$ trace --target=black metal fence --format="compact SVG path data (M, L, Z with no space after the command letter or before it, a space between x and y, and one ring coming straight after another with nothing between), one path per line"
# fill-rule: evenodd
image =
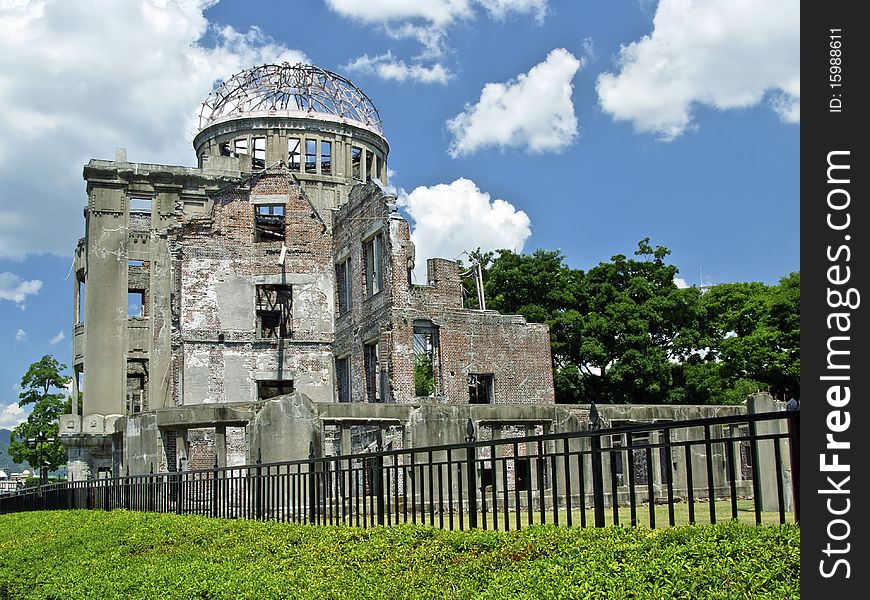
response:
M344 524L361 527L412 522L442 528L517 529L537 522L580 527L622 524L655 526L683 522L711 522L742 518L757 523L799 521L799 410L683 421L671 421L568 433L501 438L507 428L488 429L490 440L474 439L489 426L467 422L466 443L407 449L383 449L379 433L376 452L293 461L121 477L46 485L0 497L0 513L52 509L116 509L321 524Z

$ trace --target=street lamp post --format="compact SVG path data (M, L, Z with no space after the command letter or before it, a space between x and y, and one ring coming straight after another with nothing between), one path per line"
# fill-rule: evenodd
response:
M40 474L39 479L40 485L44 485L47 482L48 468L49 463L43 460L43 447L46 442L50 443L54 443L56 439L52 438L46 437L43 431L39 430L35 438L28 438L27 442L30 448L34 448L38 447L39 451Z

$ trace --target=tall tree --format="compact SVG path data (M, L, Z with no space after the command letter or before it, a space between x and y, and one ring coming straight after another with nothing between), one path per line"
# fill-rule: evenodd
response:
M70 401L65 393L52 393L52 390L64 390L71 380L60 373L67 367L50 355L45 355L38 362L32 363L20 382L22 391L19 395L19 407L34 405L26 421L20 424L13 430L8 452L16 463L28 462L37 472L41 468L39 443L32 447L27 440L37 438L41 432L44 438L53 438L55 442L42 444L42 459L47 465L49 470L54 470L67 461L66 453L62 445L57 441L59 429L59 416L70 411Z

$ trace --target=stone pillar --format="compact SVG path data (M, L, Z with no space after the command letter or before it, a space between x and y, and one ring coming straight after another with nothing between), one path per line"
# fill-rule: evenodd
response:
M217 425L215 428L215 450L218 468L226 467L227 452L226 443L226 425Z
M760 440L755 445L758 450L758 456L753 456L753 460L757 462L757 471L759 475L762 500L762 510L774 512L779 511L779 499L777 487L776 460L774 444L779 444L783 485L784 511L793 511L791 476L788 441L783 439L778 441L774 440ZM758 393L750 397L747 402L747 407L749 414L754 414L783 411L783 403L777 402L767 393ZM783 419L757 422L755 433L759 436L787 433L787 422Z

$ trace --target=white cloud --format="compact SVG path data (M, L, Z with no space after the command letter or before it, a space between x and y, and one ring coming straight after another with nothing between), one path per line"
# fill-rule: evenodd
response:
M15 340L18 342L22 342L26 341L27 337L27 333L22 329L18 328L15 335Z
M123 2L111 0L0 2L0 128L4 132L0 140L0 186L11 201L0 204L0 258L47 252L69 256L83 231L82 208L87 201L81 168L91 157L114 158L114 148L126 146L131 161L194 165L195 157L190 142L196 130L196 113L215 82L248 67L266 62L305 61L305 55L268 39L255 28L245 32L209 24L202 11L214 2L207 0L142 0ZM213 41L207 48L202 41L207 32Z
M521 14L534 14L535 20L542 23L548 11L548 5L547 0L478 0L479 2L494 19L503 20L512 13Z
M0 272L0 300L6 300L14 302L22 307L27 296L37 294L42 287L43 282L37 279L31 280L22 280L18 275L8 272Z
M436 63L429 67L413 63L408 65L405 61L396 59L391 52L372 57L365 55L358 57L343 67L347 70L369 74L374 74L386 80L393 80L401 82L409 80L424 83L436 83L445 84L454 76L442 64Z
M327 5L335 12L343 16L366 24L378 26L384 33L395 39L415 39L422 47L422 51L414 60L437 60L448 52L447 29L457 21L475 19L475 7L479 5L492 19L503 20L513 14L519 15L532 14L538 23L542 23L548 10L547 0L370 0L363 2L356 0L326 0ZM376 74L388 79L397 77L387 77L379 69ZM436 62L430 69L445 68Z
M677 287L683 289L691 287L691 286L684 278L676 277L674 279L674 283L675 283Z
M722 110L753 107L767 96L772 107L785 122L798 122L800 117L800 13L798 0L660 0L655 16L653 33L621 48L617 62L619 72L600 74L597 84L600 106L617 120L631 121L637 131L653 133L666 140L675 138L693 126L692 113L695 105L703 104Z
M50 345L55 345L64 340L65 338L65 334L63 330L61 330L54 337L53 336L49 342Z
M475 105L467 105L462 113L447 121L447 127L454 139L448 152L454 157L470 154L487 147L509 147L522 148L532 152L559 151L572 144L579 132L572 99L573 88L572 79L583 63L565 49L558 48L551 51L544 61L532 67L529 71L506 83L486 83L479 100Z
M17 403L11 403L9 404L0 404L0 428L8 429L12 429L19 424L27 420L27 414L24 409L20 407Z
M334 11L343 16L371 24L415 20L421 20L432 24L441 26L446 25L457 19L471 16L471 2L467 0L368 0L364 3L357 0L326 0L327 5Z
M454 259L463 251L479 247L485 251L507 248L519 252L531 234L529 217L504 199L491 200L490 194L481 191L473 181L461 177L451 183L418 187L408 194L399 194L398 202L414 221L412 240L416 247L415 280L420 283L426 283L426 259L435 257Z

